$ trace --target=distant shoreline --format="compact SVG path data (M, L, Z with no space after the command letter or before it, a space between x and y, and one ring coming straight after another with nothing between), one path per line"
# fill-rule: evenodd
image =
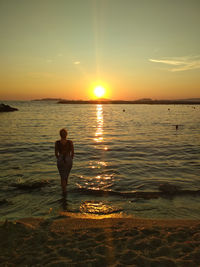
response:
M171 105L175 104L182 105L184 104L189 105L200 105L200 101L196 101L180 100L137 100L133 101L117 100L78 100L63 100L56 102L59 104L141 104L156 105L160 104Z
M180 105L200 105L200 98L182 99L177 99L171 100L167 99L159 100L154 100L149 98L145 98L136 100L118 100L106 99L86 100L72 100L56 98L45 98L41 99L35 99L30 101L52 102L55 102L59 104L139 104L158 105L162 105L160 104L169 105L175 105L173 104Z
M195 101L189 100L147 100L149 101L143 100L135 100L131 101L125 100L68 100L48 99L35 99L33 100L6 100L0 101L1 103L6 102L25 102L29 101L34 102L48 102L54 104L81 104L101 104L105 105L110 104L124 104L128 105L134 104L141 105L139 104L148 105L200 105L200 100L193 100Z

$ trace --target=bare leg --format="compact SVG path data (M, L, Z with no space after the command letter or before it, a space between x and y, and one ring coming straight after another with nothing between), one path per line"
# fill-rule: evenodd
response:
M61 179L61 185L63 193L64 194L66 194L66 192L67 180L65 179Z
M61 180L61 186L63 193L64 196L66 194L66 190L68 179L68 177L70 173L72 166L72 161L71 157L66 158L63 162L63 160L57 162L57 166L60 174Z

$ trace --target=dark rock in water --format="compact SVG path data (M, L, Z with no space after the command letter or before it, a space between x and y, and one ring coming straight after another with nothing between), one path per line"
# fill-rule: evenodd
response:
M18 109L16 108L11 107L8 105L6 105L2 103L1 105L0 103L0 112L7 112L18 111Z
M50 184L49 183L48 180L42 180L44 181L39 181L30 183L24 182L26 183L16 183L11 185L19 189L27 190L31 190L41 188L46 186Z
M159 190L163 192L164 193L170 194L174 194L178 192L179 190L177 187L177 186L169 184L170 183L163 183L165 184L160 184L159 186Z

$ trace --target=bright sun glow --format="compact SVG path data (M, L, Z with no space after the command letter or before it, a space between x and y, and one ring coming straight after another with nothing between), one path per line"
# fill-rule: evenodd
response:
M105 88L100 85L99 85L95 87L94 92L95 96L99 98L99 97L103 97L105 94Z

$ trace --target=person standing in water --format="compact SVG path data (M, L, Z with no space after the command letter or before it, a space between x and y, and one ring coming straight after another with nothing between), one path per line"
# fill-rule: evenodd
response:
M66 193L66 189L68 181L68 178L73 164L74 150L73 142L72 141L67 139L67 130L63 128L63 129L60 130L60 135L61 139L56 141L55 144L55 155L57 159L57 166L61 179L61 184L62 190L64 194Z

